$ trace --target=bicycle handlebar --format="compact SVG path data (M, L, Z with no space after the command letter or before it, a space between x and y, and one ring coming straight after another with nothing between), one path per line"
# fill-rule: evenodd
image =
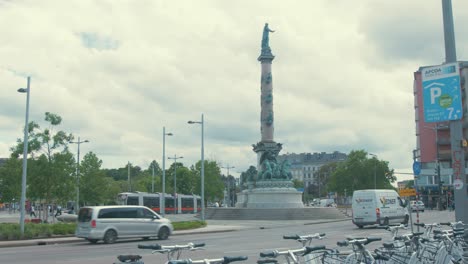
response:
M205 243L196 243L198 244L193 244L193 246L194 248L203 247L205 246Z
M380 237L369 237L365 238L348 238L348 240L340 241L337 242L337 245L341 247L347 246L350 244L357 244L366 245L373 242L377 241L381 241L383 239Z
M186 249L191 249L203 247L205 246L205 243L199 243L195 244L191 243L189 243L185 245L176 245L166 246L158 244L146 245L140 244L139 243L138 248L143 249L162 250L167 251L172 251Z
M303 253L303 257L304 256L313 252L314 251L320 250L324 250L327 248L323 245L318 245L320 246L306 247L305 248L305 252Z
M284 234L283 239L288 239L297 240L301 239L310 240L316 238L316 239L320 239L327 235L324 233L314 233L316 234L302 235L285 235Z
M139 255L120 255L117 257L119 261L124 262L131 262L140 260L143 257Z
M269 264L278 263L278 260L274 259L259 259L261 260L257 260L257 264Z
M186 264L205 263L218 263L227 264L233 262L246 260L249 258L246 256L224 256L223 258L215 259L194 260L189 259L175 260L171 260L166 263L170 264Z
M246 260L249 258L246 256L242 256L230 257L226 256L225 255L223 264L226 264L231 262L240 261Z
M271 251L267 252L260 252L260 257L276 257L277 255L277 251Z
M140 249L146 249L159 250L161 249L161 245L157 244L147 245L139 244L138 247Z
M300 236L298 235L285 235L284 234L283 239L289 239L296 240L300 238Z
M366 243L364 244L368 244L376 241L380 241L383 239L380 237L368 237Z

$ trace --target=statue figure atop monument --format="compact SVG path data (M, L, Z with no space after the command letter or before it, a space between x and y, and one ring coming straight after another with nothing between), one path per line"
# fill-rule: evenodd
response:
M264 26L262 39L261 46L262 49L266 49L270 48L269 45L269 33L272 32L272 33L276 31L270 29L267 22L266 24L265 22L265 26Z
M270 29L267 22L265 25L263 31L261 45L261 53L259 57L258 58L259 61L271 62L274 58L274 56L271 52L271 49L269 45L269 33L275 32L275 31Z

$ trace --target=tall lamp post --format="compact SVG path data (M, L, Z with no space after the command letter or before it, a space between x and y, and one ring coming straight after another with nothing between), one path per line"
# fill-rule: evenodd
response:
M77 214L79 210L79 188L80 182L79 169L80 151L80 144L90 142L87 140L80 141L80 137L78 137L78 141L71 141L70 143L76 144L78 145L77 150L77 164L76 171L77 183L76 190L77 194L75 208L74 207L76 215Z
M229 170L236 167L232 166L229 166L229 165L228 163L226 167L220 167L226 169L227 169L227 189L228 197L227 206L230 207L231 205L231 198L230 187Z
M378 189L376 187L376 172L377 160L376 163L374 165L374 189ZM377 155L371 153L367 153L370 155L377 159Z
M152 193L154 193L154 163L150 164L153 166L151 166L152 168Z
M188 124L200 124L201 126L201 201L202 199L201 208L202 212L201 213L201 220L205 222L205 208L204 189L204 116L205 115L201 114L201 121L188 121Z
M27 94L26 105L25 124L24 128L23 155L22 181L21 195L20 204L20 227L21 237L25 236L24 235L25 210L26 196L26 184L27 164L28 142L28 130L29 132L28 125L29 112L30 90L30 78L28 75L27 80L27 88L21 88L16 91Z
M177 184L176 175L177 159L181 159L184 157L180 156L174 155L174 157L168 157L168 159L173 159L174 161L174 188L173 192L174 200L174 213L177 214L177 200L176 196L177 192Z
M163 197L161 201L161 210L160 212L163 217L165 214L165 137L167 136L171 136L174 134L170 133L166 133L165 131L165 127L163 127L163 148L162 167L162 195Z

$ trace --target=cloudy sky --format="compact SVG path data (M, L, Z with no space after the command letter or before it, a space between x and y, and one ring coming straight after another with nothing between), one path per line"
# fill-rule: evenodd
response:
M128 161L145 169L153 158L161 164L163 127L175 136L166 137L166 156L184 156L183 162L187 167L200 159L200 125L187 125L188 120L199 121L203 112L205 120L205 159L217 160L221 165L235 166L233 173L243 171L257 162L251 146L260 140L260 65L258 61L263 26L266 21L275 32L270 35L270 45L275 56L272 67L273 73L275 124L275 140L283 144L283 153L348 151L360 149L376 154L398 172L410 172L415 139L413 96L413 72L423 65L436 65L444 62L444 49L441 1L415 0L378 0L250 1L189 0L167 1L145 0L110 1L72 1L0 0L0 157L7 157L17 138L22 138L25 110L25 96L16 92L17 88L26 86L26 77L31 75L30 119L44 126L44 112L58 113L64 120L59 128L91 142L81 145L81 154L92 151L102 160L105 168L124 167ZM468 0L453 0L458 60L467 59L468 31ZM76 154L76 144L70 148ZM409 177L399 174L399 180Z

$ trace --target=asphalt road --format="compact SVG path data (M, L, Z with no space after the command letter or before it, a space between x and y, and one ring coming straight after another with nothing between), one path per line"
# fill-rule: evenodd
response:
M200 243L206 243L205 250L188 252L183 253L182 258L200 259L207 258L215 258L225 256L235 256L244 255L250 258L242 263L255 263L259 258L259 253L273 249L300 248L300 244L294 241L281 239L283 235L296 234L326 233L326 238L315 242L314 245L325 245L329 247L336 247L336 242L343 239L347 236L380 236L385 240L389 240L389 233L381 229L369 228L359 229L352 225L351 221L309 225L295 223L290 225L286 222L279 226L260 228L253 225L250 229L220 233L194 234L174 236L165 241L151 240L147 241L137 240L128 240L109 245L100 243L95 245L87 242L23 247L0 248L0 263L68 263L72 264L97 263L111 263L118 262L116 256L124 254L142 254L144 263L163 263L167 260L166 256L158 253L152 255L150 251L136 248L138 244L146 244L157 243L169 245L178 244L185 244L189 242ZM427 211L420 214L420 221L428 223L454 221L454 212L442 211ZM373 247L380 246L377 241Z

